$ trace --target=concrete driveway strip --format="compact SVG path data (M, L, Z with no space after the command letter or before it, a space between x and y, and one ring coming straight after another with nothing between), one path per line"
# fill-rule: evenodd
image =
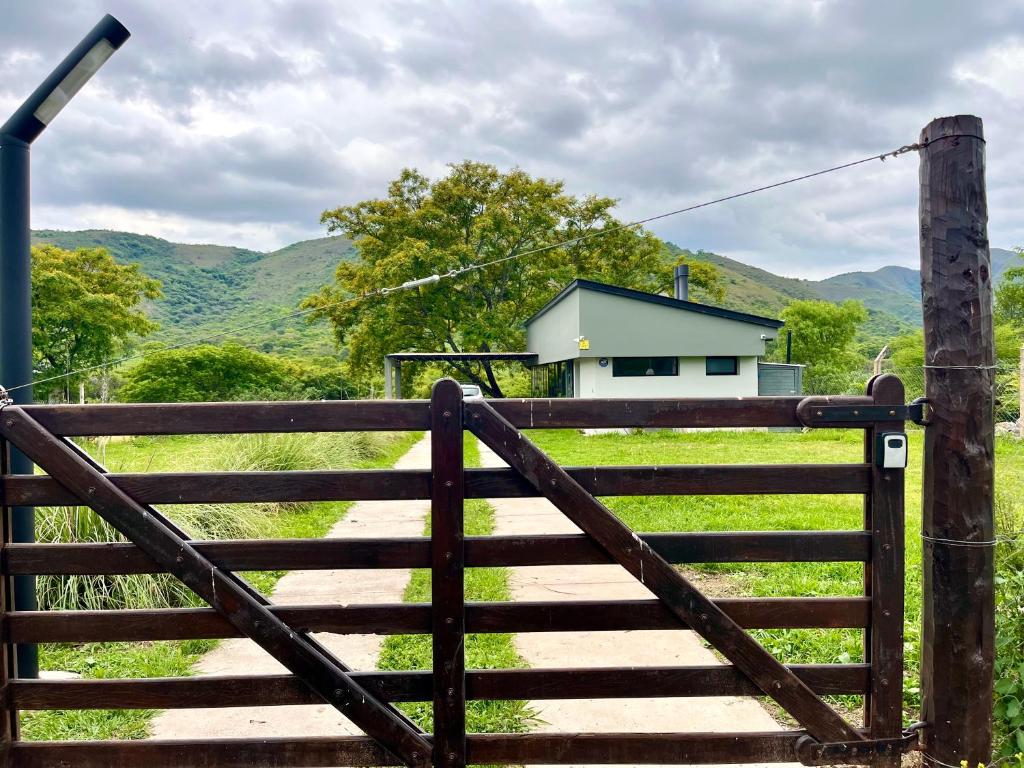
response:
M622 699L537 701L530 703L543 722L537 730L543 732L695 732L770 731L783 729L756 699L747 697L639 698ZM650 631L538 633L517 634L515 647L530 667L683 666L721 663L694 632L682 630L658 630ZM544 566L513 568L509 579L513 601L651 599L651 593L619 565L590 565L586 566ZM495 511L495 535L507 535L578 533L582 532L544 498L513 498L488 500ZM489 448L480 444L480 458L483 467L507 466Z
M333 707L324 705L167 710L152 720L151 737L158 739L239 738L327 736L362 733ZM410 578L409 569L377 569L373 570L291 571L279 580L271 601L280 605L400 603ZM412 501L363 501L355 503L344 517L327 533L327 538L363 538L421 536L430 505L429 500ZM285 669L255 644L245 638L224 640L200 660L195 669L197 675L261 675L286 673ZM316 638L347 665L356 670L375 670L384 637L377 635L339 635L317 633ZM430 441L428 435L412 447L394 466L398 469L421 469L430 467Z

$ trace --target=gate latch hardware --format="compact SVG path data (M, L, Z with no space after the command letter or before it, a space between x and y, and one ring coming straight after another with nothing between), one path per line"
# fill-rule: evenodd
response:
M816 766L872 763L874 758L901 755L917 749L919 732L926 724L916 723L903 731L901 737L850 742L839 742L821 743L808 734L797 740L795 747L796 756L803 765Z
M832 405L825 402L815 403L813 398L809 398L800 403L797 411L800 421L809 427L825 427L831 424L860 424L869 425L874 423L890 421L910 421L917 424L926 425L925 412L926 401L922 398L905 405Z

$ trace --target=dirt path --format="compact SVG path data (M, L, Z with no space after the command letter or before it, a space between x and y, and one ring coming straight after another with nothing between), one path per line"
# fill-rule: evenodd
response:
M151 737L167 739L296 736L325 736L361 733L333 707L321 705L174 710L164 711L152 721ZM376 570L294 571L286 574L278 583L271 600L279 604L351 604L400 602L411 575L408 569L380 569ZM363 501L352 505L345 517L327 533L328 538L358 538L416 536L422 535L425 518L429 510L429 501ZM231 639L222 642L196 665L198 675L281 674L285 669L252 642L244 639ZM377 635L348 635L318 634L317 638L350 667L359 670L374 670L384 638ZM428 436L411 448L394 466L400 469L427 468L430 464L430 444Z
M727 697L704 697L696 698L651 698L592 700L557 700L532 702L543 723L537 730L544 732L614 731L625 732L680 732L769 731L782 729L758 701L751 698ZM721 663L692 631L661 631L534 633L516 635L516 649L531 667L679 666ZM513 601L552 600L650 599L651 593L618 565L585 566L547 566L512 569L510 584ZM579 533L579 529L546 500L533 498L489 500L495 511L495 535ZM490 449L479 446L482 467L506 466Z

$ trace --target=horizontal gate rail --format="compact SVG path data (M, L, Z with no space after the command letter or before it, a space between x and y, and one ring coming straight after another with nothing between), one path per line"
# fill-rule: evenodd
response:
M11 702L18 708L27 710L84 709L164 709L320 704L320 699L294 676L284 675L50 681L15 680L10 683ZM632 698L641 690L644 697L758 696L763 694L733 666L717 665L686 667L617 667L558 669L467 670L466 695L468 700L530 700ZM430 701L432 694L432 675L430 671L400 672L353 672L351 676L373 696L392 702ZM790 669L820 695L861 695L868 691L870 666L865 664L838 665L790 665Z
M227 620L210 608L130 610L9 612L6 616L6 639L13 643L142 641L222 638L242 636ZM466 603L466 631L474 633L503 633L680 629L680 619L656 600L625 600L617 601L563 601ZM861 628L869 626L870 599L860 597L830 598L722 598L713 602L743 628ZM430 604L369 604L353 605L273 606L268 610L297 631L326 632L340 634L430 634L432 630Z
M178 768L184 765L202 765L223 768L268 768L272 766L316 767L329 765L363 767L399 764L371 740L361 737L291 739L287 738L110 742L15 742L10 752L18 768L50 768L73 765L77 768ZM646 764L793 762L795 744L807 731L778 731L774 732L714 733L507 734L495 735L471 734L467 737L468 764L633 764L642 756Z
M429 402L425 400L369 401L137 404L119 405L24 405L24 410L50 432L60 436L149 435L356 431L413 431L430 429ZM804 427L797 411L805 397L754 397L714 399L514 399L491 401L495 410L518 428L699 428L722 427ZM813 403L848 406L870 405L872 400L862 395L813 399ZM836 428L863 428L863 424L837 423Z
M430 470L336 470L326 471L150 473L112 473L107 476L118 487L141 503L160 504L307 501L409 500L430 498ZM565 470L589 492L599 496L817 494L863 494L870 491L870 464L823 464L715 465L635 466L569 467ZM77 504L77 498L52 478L43 476L9 475L3 478L8 505L37 506ZM469 469L465 471L466 498L536 497L540 494L511 469Z
M192 546L219 567L230 570L322 570L430 567L430 539L421 537L347 540L340 539L243 540L195 541ZM752 532L680 533L640 533L638 537L671 563L780 562L865 562L870 558L871 535L863 531L760 531ZM130 543L96 544L9 544L2 570L5 574L99 575L161 573L161 567ZM466 567L490 567L606 564L614 561L586 536L575 534L551 534L530 536L490 536L466 537Z

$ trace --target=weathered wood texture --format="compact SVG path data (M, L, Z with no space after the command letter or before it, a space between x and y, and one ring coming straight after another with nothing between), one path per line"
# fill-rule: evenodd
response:
M183 741L84 742L20 742L13 746L13 757L18 768L53 768L58 765L79 768L180 768L184 766L205 766L221 768L313 768L323 766L387 766L399 764L370 739L358 737L292 739L272 738L253 740L234 739ZM467 740L467 763L476 765L557 764L631 764L642 758L646 764L668 764L793 762L795 743L806 731L782 731L774 732L664 734L660 733L586 734L471 734Z
M17 707L7 695L0 698L0 768L7 768L11 765L10 746L18 737L18 716ZM15 651L13 645L5 641L0 646L0 690L9 690L9 680L17 676ZM13 533L12 508L5 504L0 510L0 563L6 559ZM12 579L6 577L0 578L0 627L5 626L7 616L14 607L13 598ZM5 440L0 439L0 470L6 473L10 465L10 444Z
M903 676L904 569L904 469L883 469L877 465L878 439L887 433L903 433L904 421L878 423L865 432L865 455L872 468L872 490L865 500L865 528L871 532L872 555L865 569L865 594L872 599L870 626L866 634L865 659L871 663L872 682L869 695L865 700L865 723L874 739L897 739L902 733ZM905 402L903 382L893 376L884 374L875 377L868 383L868 393L877 405L896 405ZM901 756L878 757L875 765L899 768Z
M61 681L13 680L10 689L12 705L20 710L89 709L154 709L296 705L320 703L320 699L293 675L269 675L265 676L224 676L177 678L80 680ZM758 696L764 695L741 673L729 664L691 667L616 667L560 669L556 668L467 671L466 676L466 698L472 700L528 699L532 700L635 697L639 690L646 697ZM392 702L428 701L433 697L433 679L430 671L407 672L352 672L352 677L375 697ZM869 666L864 664L838 665L792 665L790 669L820 695L863 695L869 688Z
M138 610L10 612L5 630L7 640L15 643L139 641L224 638L242 636L225 618L212 609L183 608ZM623 600L615 601L559 601L466 603L466 631L479 633L601 631L680 628L680 618L656 600ZM870 601L865 598L828 597L824 598L724 598L713 601L729 617L743 628L862 628L869 625ZM430 604L403 604L270 606L268 610L297 631L326 632L341 634L431 634L432 628Z
M329 703L410 766L429 764L429 746L411 724L393 708L376 701L348 677L347 669L287 625L232 574L216 568L184 540L178 530L163 523L153 511L145 509L110 482L99 469L55 437L17 406L6 407L0 420L0 433L87 505L206 601L220 617L226 620L240 633L252 639Z
M991 719L994 649L994 532L993 509L994 455L992 288L985 183L985 148L981 119L963 115L936 119L922 131L920 221L926 395L931 402L931 424L925 433L923 492L923 567L922 718L933 725L925 731L925 754L936 763L987 763L991 756Z
M464 520L463 394L460 385L452 379L444 379L434 384L431 401L431 569L434 746L433 765L459 768L466 765L466 716L464 566Z
M430 567L430 538L406 538L345 540L335 539L195 541L192 546L220 568L227 570L320 570ZM760 532L644 533L637 536L671 563L730 562L864 562L870 558L870 533L859 531L822 531ZM70 574L85 575L158 573L163 569L132 543L94 544L17 544L8 546L4 574ZM465 538L466 567L486 567L607 564L614 561L588 537L575 533L525 536L486 536Z
M659 555L644 545L625 524L542 453L517 429L482 400L466 404L468 427L502 459L521 474L574 523L601 545L615 561L640 581L679 619L709 642L820 741L858 741L864 738L806 685L768 653L731 618Z
M148 473L144 474L110 474L108 479L137 501L150 504L179 504L288 501L401 500L430 499L431 479L428 470L336 470L326 471ZM597 496L807 494L810 487L815 494L861 494L869 491L870 469L864 464L774 464L770 465L710 465L571 467L565 470L589 492ZM40 506L75 504L75 496L50 477L16 475L3 477L6 499L11 505ZM465 471L466 498L500 498L537 496L537 491L510 469L471 469Z
M203 434L228 433L427 430L430 426L429 401L419 400L367 401L73 405L26 405L24 411L55 435L67 436ZM712 399L537 399L493 401L493 407L518 428L649 427L654 428L803 426L796 411L803 397L756 397ZM831 404L868 404L867 398L857 396L824 398ZM857 426L837 424L839 428Z

